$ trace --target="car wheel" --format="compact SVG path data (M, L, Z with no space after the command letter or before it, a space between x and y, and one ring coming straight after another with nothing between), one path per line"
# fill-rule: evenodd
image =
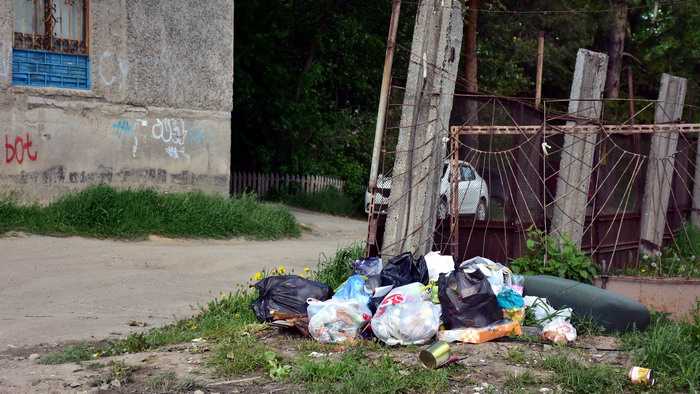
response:
M476 214L477 220L486 220L487 218L487 206L485 202L486 201L480 200L479 204L477 206L476 210Z
M438 206L437 213L438 219L444 220L447 216L448 212L448 206L446 198L442 197Z

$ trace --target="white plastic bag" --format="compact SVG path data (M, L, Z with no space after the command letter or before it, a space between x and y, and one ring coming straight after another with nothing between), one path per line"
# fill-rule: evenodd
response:
M480 257L475 257L465 261L460 264L460 269L464 269L467 272L473 272L478 269L486 277L492 288L493 292L497 295L502 291L504 287L512 287L512 277L513 275L510 269L498 263L486 258Z
M554 309L548 302L546 298L535 297L531 296L525 296L524 299L526 308L531 308L535 316L536 321L542 330L542 337L556 343L563 343L576 341L577 336L577 331L570 322L573 310L570 308L565 308L558 310Z
M313 299L308 299L307 313L309 317L309 332L314 339L323 343L337 343L354 340L358 335L361 330L370 320L372 315L367 305L356 299L348 300L331 299L326 301L320 301Z
M424 344L430 341L436 334L439 328L441 312L440 306L429 301L423 285L419 283L413 283L394 289L385 297L371 321L372 330L377 338L391 346L395 345Z
M429 280L434 282L438 281L440 273L448 273L454 271L454 261L453 257L449 255L443 256L438 251L434 251L429 253L424 256L429 275Z

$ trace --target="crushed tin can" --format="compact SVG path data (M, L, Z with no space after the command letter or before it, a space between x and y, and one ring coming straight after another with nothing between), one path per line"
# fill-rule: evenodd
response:
M435 369L447 364L450 360L451 352L449 344L443 341L437 341L430 346L419 353L419 362L426 368L431 369Z
M653 372L651 369L639 367L636 366L631 368L628 375L632 383L637 384L653 385L656 382L653 376Z

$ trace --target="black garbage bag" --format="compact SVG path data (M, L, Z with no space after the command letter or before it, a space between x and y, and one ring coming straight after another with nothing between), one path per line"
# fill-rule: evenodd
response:
M296 314L301 315L307 315L307 299L312 298L324 301L332 297L332 290L324 284L306 279L295 275L284 275L282 276L272 276L264 279L255 284L259 294L259 298L254 301L251 306L260 321L268 322L273 320L272 311L275 311L290 315Z
M438 295L442 310L442 319L448 329L467 327L484 327L503 319L502 311L498 305L496 296L484 275L478 270L472 273L466 273L460 269L447 274L440 274L438 285Z
M412 283L417 282L427 285L429 279L427 267L425 261L422 257L415 263L411 252L406 252L389 260L387 264L383 268L381 272L381 285L384 286L392 285L398 287Z

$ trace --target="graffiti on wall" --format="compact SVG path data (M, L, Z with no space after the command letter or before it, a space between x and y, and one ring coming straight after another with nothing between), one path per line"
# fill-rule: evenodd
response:
M189 161L190 157L186 150L186 145L198 145L204 143L205 139L205 133L199 129L188 130L185 125L185 121L180 118L157 118L151 122L147 119L137 119L133 120L121 119L117 121L112 125L113 131L117 133L120 138L133 140L131 152L133 158L137 158L139 150L139 138L141 138L141 143L148 142L149 140L162 145L167 156L174 159L179 159L183 158Z
M4 42L0 42L0 77L4 79L8 77L9 75L8 59L8 55L5 50Z
M116 82L121 87L125 84L129 71L129 66L128 62L122 59L118 58L110 52L106 50L100 57L98 64L98 73L103 83L108 86L113 86Z
M5 155L4 160L5 164L16 164L21 165L26 161L36 161L38 158L38 154L33 146L33 142L29 133L25 135L17 135L15 136L5 135L4 142L4 149Z

